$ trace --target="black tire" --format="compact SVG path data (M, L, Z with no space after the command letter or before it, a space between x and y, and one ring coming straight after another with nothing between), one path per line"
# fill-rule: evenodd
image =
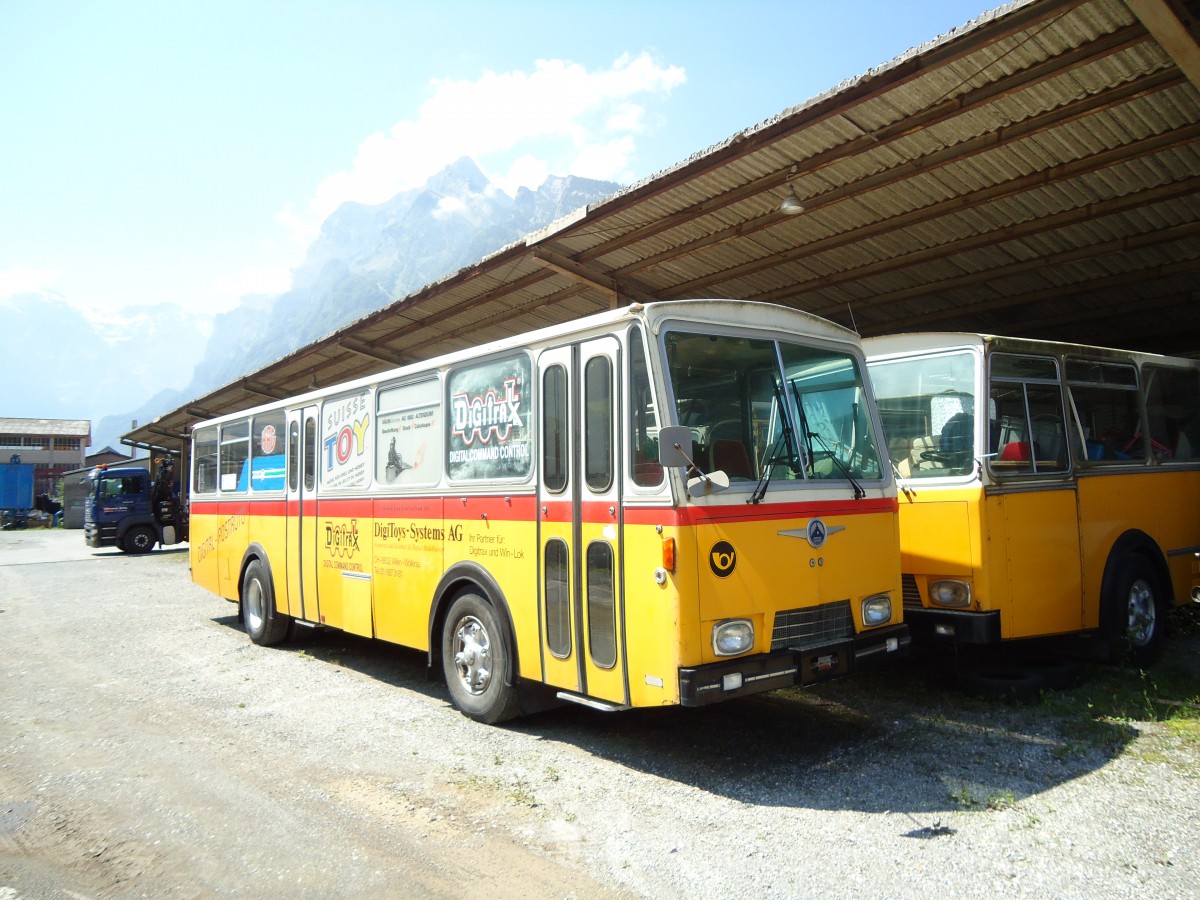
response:
M1038 657L1018 660L1017 665L1039 675L1043 679L1045 687L1051 690L1069 690L1079 686L1083 682L1086 672L1085 666L1081 661L1065 657L1052 656Z
M1110 643L1112 662L1128 661L1140 667L1148 666L1157 660L1163 650L1167 620L1166 592L1152 564L1142 554L1130 553L1119 562L1102 598L1102 620L1105 634Z
M1045 676L1034 669L1012 664L991 664L965 670L958 674L959 687L967 694L984 698L1010 700L1022 703L1034 703L1040 699L1042 691L1049 686Z
M272 646L281 643L287 636L290 618L276 611L272 583L265 566L260 560L255 559L249 563L243 575L240 608L246 633L253 643L263 646Z
M452 603L446 617L442 637L442 660L444 674L453 703L463 714L481 723L496 724L513 718L519 714L519 698L516 688L508 683L513 675L500 617L492 605L475 593L468 592L459 595Z
M147 526L135 526L127 531L122 541L121 548L124 552L132 554L139 554L148 552L153 549L157 540L154 531Z

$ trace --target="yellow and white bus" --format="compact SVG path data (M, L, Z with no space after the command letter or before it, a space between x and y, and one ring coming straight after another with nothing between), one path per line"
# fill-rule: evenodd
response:
M427 651L431 668L441 664L454 704L471 718L493 723L562 700L608 709L677 704L695 706L784 686L815 683L906 652L909 642L901 611L896 487L879 440L878 418L857 336L828 322L784 307L731 301L678 301L635 305L201 423L192 430L190 494L192 571L195 582L238 604L251 640L266 645L282 642L299 626L331 627Z
M1084 346L974 334L904 334L863 341L885 431L901 487L900 515L905 615L915 639L945 638L971 645L1073 633L1088 635L1111 660L1127 655L1140 664L1150 663L1161 649L1167 610L1200 597L1200 361Z

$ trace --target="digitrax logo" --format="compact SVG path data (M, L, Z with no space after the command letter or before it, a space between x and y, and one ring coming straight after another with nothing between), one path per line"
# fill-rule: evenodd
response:
M724 578L732 573L736 564L736 552L731 544L725 541L719 541L712 546L709 556L710 568L717 577Z
M349 558L353 557L359 550L359 536L356 519L351 519L349 525L341 524L334 524L326 519L325 526L325 542L326 550L331 556Z

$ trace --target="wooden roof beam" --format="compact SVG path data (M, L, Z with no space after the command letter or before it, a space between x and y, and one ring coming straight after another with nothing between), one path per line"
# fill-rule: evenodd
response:
M275 400L283 399L289 395L282 393L272 386L256 380L246 377L237 382L237 386L247 393L253 394Z
M1128 6L1162 48L1174 61L1196 89L1200 91L1200 46L1185 27L1169 4L1161 0L1125 0Z
M550 268L575 281L602 291L609 295L609 308L614 309L619 305L622 296L648 303L653 295L635 286L621 282L607 274L581 264L576 259L547 247L540 247L533 250L533 256L540 264Z
M336 343L338 347L364 357L397 367L406 364L403 355L368 345L348 337L337 338Z

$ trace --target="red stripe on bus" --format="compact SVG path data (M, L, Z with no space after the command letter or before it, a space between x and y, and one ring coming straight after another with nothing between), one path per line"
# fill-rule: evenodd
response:
M692 526L716 522L732 522L769 521L786 519L861 515L897 512L898 502L894 497L869 500L830 500L769 504L702 507L689 505L680 508L627 506L624 511L624 522L631 524L662 524L664 516L673 516L675 524Z
M438 497L340 498L304 499L304 516L319 515L338 518L380 518L485 519L491 521L531 521L537 516L548 522L570 522L574 517L573 504L567 500L540 500L531 494L514 495L468 495ZM899 508L896 497L866 500L831 500L712 506L687 506L683 507L628 505L621 511L611 501L587 501L582 504L581 519L593 523L616 522L619 514L625 523L638 525L667 524L690 526L718 522L738 522L893 513ZM295 516L296 500L262 499L224 500L216 501L191 501L192 514L226 515L236 513L281 517L289 513Z

